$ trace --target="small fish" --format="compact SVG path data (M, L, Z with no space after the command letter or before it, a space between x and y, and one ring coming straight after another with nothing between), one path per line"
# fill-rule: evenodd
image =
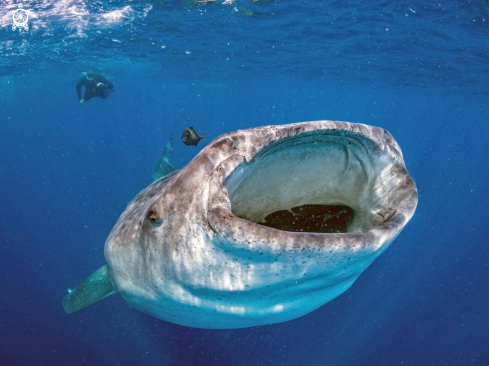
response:
M192 145L197 146L199 141L202 139L206 140L205 139L205 134L200 134L196 132L193 128L193 126L188 127L190 128L185 129L183 133L181 138L183 143L188 146Z

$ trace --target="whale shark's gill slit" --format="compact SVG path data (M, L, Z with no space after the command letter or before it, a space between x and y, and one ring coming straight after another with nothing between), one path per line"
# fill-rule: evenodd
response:
M259 222L259 224L269 227L284 231L295 232L328 233L344 233L348 231L348 227L351 223L354 217L354 210L345 205L318 205L312 204L295 207L289 210L279 210L268 215L263 222Z

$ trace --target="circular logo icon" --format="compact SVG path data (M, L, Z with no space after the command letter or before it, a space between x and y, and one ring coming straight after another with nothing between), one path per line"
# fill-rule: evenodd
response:
M17 26L19 28L24 28L27 32L29 28L27 24L28 20L28 13L25 9L19 8L13 12L12 18L13 20L13 30L15 30Z
M4 18L10 17L11 15L13 21L12 30L16 30L17 28L26 30L27 32L29 29L29 27L27 23L28 21L29 14L29 10L24 10L22 4L18 4L18 9L10 11L5 16L4 14Z

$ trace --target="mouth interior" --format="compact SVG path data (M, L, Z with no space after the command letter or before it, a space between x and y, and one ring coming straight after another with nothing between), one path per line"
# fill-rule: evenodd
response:
M240 165L231 174L225 183L231 202L231 209L234 215L258 224L285 231L296 232L335 233L360 232L370 230L384 220L384 213L389 200L385 191L379 188L381 171L390 163L386 154L372 154L361 137L341 136L323 132L287 138L271 144L264 148L251 162Z
M348 227L352 221L354 216L354 211L349 207L345 205L326 205L308 204L302 206L294 207L289 210L280 210L267 215L264 220L260 224L266 226L285 231L296 232L337 233L347 232Z

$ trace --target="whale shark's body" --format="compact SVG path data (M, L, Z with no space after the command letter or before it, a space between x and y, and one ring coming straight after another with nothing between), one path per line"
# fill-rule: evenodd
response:
M401 150L391 135L383 129L366 125L332 121L317 121L284 125L261 127L229 133L218 137L207 146L184 168L162 177L138 194L120 217L105 243L105 256L107 263L84 281L64 299L63 305L68 314L80 310L116 291L132 306L158 318L186 326L205 328L238 328L287 321L311 312L347 290L364 269L388 247L413 215L417 204L417 190L404 165Z

